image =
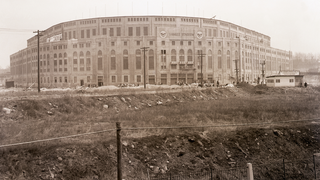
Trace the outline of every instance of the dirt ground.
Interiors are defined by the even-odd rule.
[[[172,174],[178,175],[241,167],[245,168],[247,163],[252,163],[256,168],[255,179],[282,179],[282,160],[312,159],[313,153],[320,153],[320,125],[317,120],[306,123],[281,124],[264,126],[194,128],[154,130],[142,130],[138,131],[122,130],[123,178],[127,180],[136,179],[145,179]],[[107,133],[100,135],[95,135],[100,137],[107,136],[106,140],[100,140],[91,142],[72,140],[60,140],[9,147],[0,148],[0,179],[55,179],[59,180],[80,179],[84,180],[99,179],[117,179],[117,150],[115,133]],[[119,113],[132,112],[141,113],[162,105],[173,107],[183,103],[235,99],[268,99],[272,98],[293,99],[301,96],[318,99],[319,92],[311,88],[306,89],[296,88],[268,88],[264,86],[252,86],[245,84],[241,84],[237,87],[231,88],[214,88],[207,91],[196,88],[185,88],[179,92],[175,91],[181,87],[170,88],[165,91],[161,90],[156,93],[141,92],[141,94],[129,95],[125,92],[110,96],[106,91],[99,92],[88,89],[78,89],[76,96],[94,96],[94,105],[103,111],[103,105],[108,105],[108,110],[104,113]],[[39,99],[49,99],[52,104],[47,103],[35,111],[33,116],[26,115],[20,107],[21,100],[30,99],[34,100],[34,96],[7,97],[1,97],[3,101],[0,107],[14,110],[9,115],[3,110],[0,115],[1,123],[0,130],[0,145],[8,144],[7,139],[16,137],[5,130],[9,121],[22,123],[26,117],[42,118],[48,115],[48,111],[52,112],[54,116],[62,116],[68,109],[59,104],[57,100],[52,99],[53,94],[40,96]],[[304,163],[304,167],[300,168],[294,166],[287,171],[292,174],[291,179],[309,179],[313,175],[311,163]],[[91,127],[89,132],[94,131],[95,126]],[[96,124],[98,128],[102,124]],[[192,119],[185,119],[186,122]]]

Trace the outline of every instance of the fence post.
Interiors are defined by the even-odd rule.
[[[251,163],[247,163],[247,176],[248,180],[254,180],[253,173],[252,164]]]
[[[316,180],[317,179],[316,170],[315,157],[315,155],[313,155],[314,171],[315,179]]]
[[[117,166],[118,164],[117,169],[118,180],[122,180],[122,162],[121,164],[122,160],[122,151],[121,134],[121,126],[120,122],[116,122],[117,136]]]
[[[285,173],[286,175],[285,170],[285,163],[283,158],[283,166],[284,176],[284,180],[286,179],[286,176]]]
[[[170,174],[170,180],[171,180],[171,172]]]
[[[209,180],[213,180],[212,168],[210,168],[211,170],[211,179]]]

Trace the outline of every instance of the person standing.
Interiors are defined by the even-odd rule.
[[[307,82],[304,83],[305,88],[307,88]]]

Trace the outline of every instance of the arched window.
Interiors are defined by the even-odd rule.
[[[221,69],[222,67],[222,63],[221,50],[219,50],[218,53],[218,69]]]
[[[68,65],[67,60],[67,53],[64,53],[64,70],[66,73],[67,69],[67,63]]]
[[[129,68],[128,56],[128,52],[129,51],[125,50],[123,52],[123,68],[124,70],[128,70]]]
[[[175,63],[176,59],[176,51],[177,50],[173,49],[171,51],[171,61],[174,61]]]
[[[89,71],[91,70],[91,55],[89,51],[87,51],[86,54],[86,70]]]
[[[111,70],[116,70],[116,59],[115,52],[113,49],[111,52]]]
[[[230,52],[228,49],[227,54],[227,68],[230,69],[231,67],[231,61],[230,56]]]
[[[78,57],[77,52],[74,52],[73,55],[73,71],[78,71]]]
[[[184,61],[184,50],[182,48],[179,52],[179,59],[180,63],[182,61]]]
[[[192,61],[192,50],[190,48],[187,53],[188,55],[187,59],[189,62]]]
[[[210,49],[208,52],[208,69],[213,69],[212,55],[212,51]]]
[[[56,59],[57,58],[57,54],[54,54],[54,58]]]
[[[62,70],[62,63],[63,65],[62,60],[63,62],[62,58],[62,54],[60,53],[59,53],[59,72],[62,72],[63,68]]]
[[[85,67],[84,66],[84,54],[81,50],[80,54],[80,58],[79,56],[80,62],[80,71],[84,71]]]
[[[138,49],[136,51],[136,67],[137,71],[139,69],[141,69],[141,51],[142,50]]]
[[[98,52],[98,70],[103,70],[103,64],[102,61],[103,63],[102,58],[102,52],[100,49]]]
[[[151,48],[149,51],[149,70],[154,70],[154,52]]]

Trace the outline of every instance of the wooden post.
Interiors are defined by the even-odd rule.
[[[315,179],[317,179],[316,170],[315,157],[315,155],[313,155],[313,159],[314,167],[314,171]]]
[[[117,172],[118,180],[122,180],[122,162],[121,164],[122,160],[122,151],[121,134],[121,126],[120,122],[118,122],[116,123],[117,133]]]
[[[285,163],[283,158],[283,164],[284,176],[284,180],[286,179],[285,170]]]
[[[248,180],[254,180],[253,173],[252,164],[251,163],[247,163],[247,176]]]
[[[209,180],[213,180],[212,167],[211,170],[211,179]]]

